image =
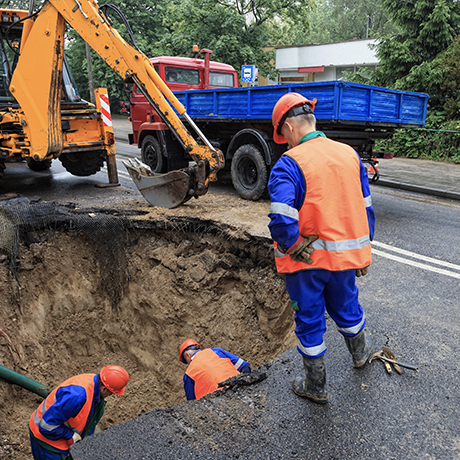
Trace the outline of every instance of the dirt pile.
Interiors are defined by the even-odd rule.
[[[219,346],[244,358],[254,367],[266,362],[295,344],[293,313],[284,290],[284,281],[275,272],[270,242],[266,239],[253,237],[221,224],[195,219],[177,217],[159,221],[129,219],[117,237],[125,249],[123,266],[117,267],[123,275],[117,279],[125,286],[108,286],[104,274],[113,269],[102,262],[95,240],[67,225],[55,230],[49,228],[35,232],[31,240],[21,239],[18,274],[12,275],[6,256],[0,266],[0,327],[8,336],[19,354],[20,359],[5,336],[0,334],[0,364],[51,387],[76,374],[99,371],[103,365],[117,364],[126,368],[132,377],[124,397],[110,397],[100,428],[124,422],[152,409],[184,401],[182,378],[185,368],[178,360],[178,348],[185,338],[195,338],[205,347]],[[42,398],[0,379],[0,458],[29,459],[28,419]],[[119,297],[111,295],[111,287],[121,293]]]

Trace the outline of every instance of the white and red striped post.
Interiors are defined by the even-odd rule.
[[[118,175],[115,156],[116,152],[115,147],[114,135],[111,116],[109,100],[107,90],[106,88],[95,88],[95,100],[97,109],[100,111],[103,126],[104,142],[107,154],[107,165],[109,181],[109,185],[119,185],[118,179]]]

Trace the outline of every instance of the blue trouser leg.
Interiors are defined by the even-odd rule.
[[[30,435],[31,452],[34,460],[61,460],[67,457],[67,455],[63,453],[62,454],[49,451],[40,445],[32,435]]]
[[[350,337],[358,334],[365,325],[365,318],[363,310],[358,300],[358,289],[355,282],[355,270],[349,270],[341,272],[331,272],[331,278],[325,287],[324,294],[327,312],[337,325],[339,331],[343,336]]]
[[[340,272],[331,272],[324,270],[307,270],[293,274],[286,274],[285,279],[286,287],[291,299],[291,303],[296,310],[295,317],[296,327],[295,332],[299,340],[298,350],[305,357],[314,358],[323,355],[326,351],[326,346],[323,340],[323,336],[326,330],[325,309],[336,323],[341,333],[346,336],[352,336],[356,334],[364,327],[365,321],[362,308],[358,301],[358,290],[355,284],[355,270]]]

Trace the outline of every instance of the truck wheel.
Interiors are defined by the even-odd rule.
[[[90,152],[68,153],[60,154],[59,158],[62,164],[67,171],[73,175],[83,177],[93,175],[100,171],[104,164],[105,158],[104,152],[100,151],[88,151]]]
[[[0,160],[0,178],[2,178],[4,176],[5,172],[5,167],[6,169],[5,162],[4,160]]]
[[[266,188],[268,174],[266,165],[262,154],[257,146],[250,144],[246,144],[237,149],[233,157],[231,165],[231,175],[234,188],[242,198],[250,200],[258,200],[262,195]]]
[[[29,157],[30,158],[26,158],[26,161],[29,168],[34,171],[42,171],[50,169],[52,164],[52,159],[49,159],[41,161],[37,161]]]
[[[141,153],[142,161],[150,167],[153,172],[158,173],[162,173],[166,172],[166,162],[164,157],[159,143],[155,137],[151,135],[146,135],[142,142]]]

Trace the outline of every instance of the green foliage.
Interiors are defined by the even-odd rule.
[[[416,91],[426,91],[430,88],[436,92],[439,87],[439,82],[443,78],[442,69],[437,69],[433,76],[433,69],[437,66],[431,65],[437,56],[448,48],[455,36],[459,33],[460,3],[446,0],[419,0],[415,1],[383,0],[384,6],[388,9],[393,21],[401,29],[396,34],[389,36],[380,36],[377,48],[377,54],[380,64],[374,76],[374,82],[383,86]]]
[[[3,9],[17,9],[28,10],[29,8],[29,1],[27,0],[4,0],[0,3]]]
[[[396,28],[389,20],[389,16],[383,5],[383,0],[325,0],[316,2],[316,8],[307,15],[307,23],[300,24],[294,21],[286,21],[273,30],[271,45],[295,45],[313,43],[329,43],[369,37],[374,37],[378,34],[396,32]]]
[[[289,21],[305,25],[306,15],[314,0],[254,0],[250,3],[243,0],[168,0],[164,2],[157,0],[145,0],[140,9],[138,3],[125,0],[112,0],[111,4],[116,5],[126,17],[133,31],[137,44],[142,52],[148,56],[175,55],[192,57],[192,45],[197,44],[201,47],[213,50],[212,59],[233,65],[239,72],[243,64],[252,64],[258,67],[260,75],[273,76],[275,51],[265,52],[261,48],[271,41],[272,24]],[[77,86],[83,98],[89,100],[88,76],[84,41],[72,30],[68,30],[67,54]],[[118,110],[120,100],[126,100],[121,79],[92,51],[92,59],[94,86],[108,87],[112,110]],[[125,26],[109,8],[108,13],[115,27],[129,43]]]
[[[377,150],[391,151],[396,156],[402,157],[427,159],[437,161],[448,161],[460,163],[460,122],[453,120],[447,121],[443,112],[433,110],[428,114],[426,128],[414,129],[403,129],[397,130],[391,139],[377,142],[376,145]]]
[[[165,32],[163,25],[165,14],[165,4],[159,0],[144,0],[140,9],[138,2],[119,0],[111,0],[110,4],[117,6],[126,18],[132,30],[136,44],[142,52],[148,56],[152,56],[164,54],[159,43]],[[66,54],[78,89],[83,99],[90,101],[85,41],[69,26],[67,32]],[[124,90],[124,84],[122,80],[92,49],[91,53],[94,87],[104,87],[108,89],[111,108],[112,112],[119,112],[120,100],[126,100],[127,96]],[[132,44],[125,26],[118,16],[111,9],[107,9],[107,14],[112,22],[112,26],[119,31],[122,36],[128,43]],[[101,1],[101,9],[104,9]]]
[[[163,37],[161,44],[167,54],[176,55],[189,55],[193,43],[214,51],[211,59],[233,65],[239,72],[243,64],[251,64],[257,66],[261,75],[266,76],[273,73],[274,69],[273,62],[275,53],[265,53],[262,48],[273,43],[273,33],[286,22],[296,23],[301,27],[305,27],[307,13],[311,8],[312,0],[254,0],[250,2],[242,0],[185,0],[181,2],[169,4],[164,24],[172,33]]]
[[[437,58],[436,63],[436,70],[445,77],[441,82],[440,85],[439,105],[441,103],[448,119],[460,120],[460,36],[457,36],[452,42],[448,49]]]

